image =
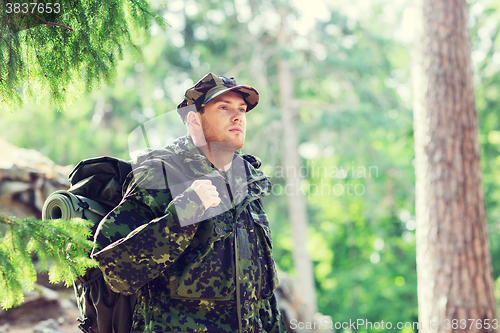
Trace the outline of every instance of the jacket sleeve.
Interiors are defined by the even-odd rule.
[[[124,185],[124,196],[119,205],[103,218],[99,225],[95,234],[92,258],[96,259],[106,279],[114,291],[125,294],[132,294],[148,282],[158,276],[166,269],[173,264],[189,245],[198,227],[198,223],[193,223],[185,220],[200,221],[205,210],[201,201],[195,191],[189,187],[181,194],[172,199],[171,193],[167,186],[158,184],[166,184],[163,173],[156,171],[163,169],[149,166],[139,168],[129,174]],[[184,228],[179,221],[178,214],[182,213]]]

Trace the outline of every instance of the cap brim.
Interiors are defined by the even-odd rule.
[[[241,94],[244,100],[247,105],[247,112],[253,109],[258,103],[260,99],[259,93],[256,89],[251,86],[247,85],[239,85],[231,87],[220,86],[224,89],[218,89],[207,97],[202,105],[203,107],[212,100],[217,97],[227,92],[231,91],[235,91]]]

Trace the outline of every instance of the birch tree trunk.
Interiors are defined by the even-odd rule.
[[[417,0],[416,10],[419,21],[415,38],[415,47],[413,57],[414,121],[416,164],[416,208],[417,226],[416,230],[419,320],[422,324],[420,332],[497,332],[498,324],[497,308],[494,293],[493,278],[483,199],[477,117],[473,87],[470,48],[470,37],[467,25],[468,19],[466,0]]]
[[[307,227],[308,223],[305,196],[300,191],[300,158],[298,152],[298,137],[296,121],[291,104],[293,97],[293,80],[289,64],[287,59],[281,59],[278,64],[278,75],[280,107],[282,115],[283,141],[284,149],[282,153],[284,165],[286,170],[286,182],[285,191],[288,202],[288,212],[292,233],[292,237],[294,242],[293,257],[296,275],[295,280],[296,286],[296,290],[299,290],[301,299],[306,305],[304,321],[313,322],[313,314],[317,312],[313,265],[307,250]],[[282,49],[286,49],[287,44],[286,23],[284,10],[280,7],[281,25],[277,38],[279,44]]]

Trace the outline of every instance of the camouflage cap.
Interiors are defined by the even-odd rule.
[[[259,94],[257,90],[251,86],[245,85],[237,85],[235,79],[216,75],[212,73],[208,73],[193,86],[186,91],[184,101],[178,105],[177,109],[182,118],[185,112],[181,112],[181,108],[194,104],[197,110],[204,106],[213,99],[229,91],[234,91],[240,93],[247,105],[247,112],[253,109],[259,103]]]

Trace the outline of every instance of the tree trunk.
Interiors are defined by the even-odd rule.
[[[293,80],[288,60],[282,58],[278,64],[278,75],[280,106],[282,115],[283,141],[284,150],[282,154],[283,158],[283,162],[286,170],[286,182],[285,191],[288,202],[288,213],[292,231],[292,237],[294,242],[293,257],[296,275],[295,279],[296,285],[296,290],[300,290],[300,296],[306,307],[304,320],[312,323],[314,313],[316,313],[316,299],[313,266],[307,251],[307,227],[308,223],[305,196],[300,191],[300,158],[298,152],[298,134],[296,128],[296,122],[293,110],[291,104],[293,97]],[[281,26],[278,36],[278,43],[286,50],[287,38],[285,31],[285,16],[282,9],[280,13],[282,20]]]
[[[471,332],[497,332],[498,324],[497,308],[494,293],[493,278],[483,199],[478,137],[478,127],[472,77],[467,8],[466,0],[418,0],[416,10],[419,21],[415,38],[413,77],[414,97],[414,118],[416,167],[416,208],[417,226],[416,231],[419,321],[422,325],[420,332],[466,331]]]

